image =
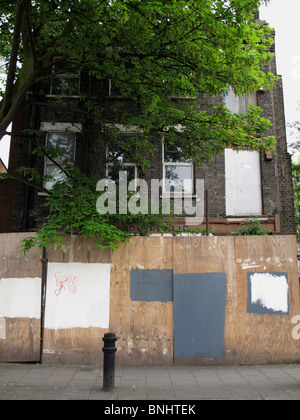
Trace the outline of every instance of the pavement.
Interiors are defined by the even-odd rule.
[[[52,365],[38,364],[0,363],[0,400],[104,400],[106,409],[116,409],[118,402],[125,400],[139,400],[149,401],[160,400],[168,403],[185,400],[186,405],[188,401],[207,400],[300,400],[300,364],[270,365],[242,366],[181,366],[137,367],[115,366],[115,384],[113,389],[109,391],[103,391],[103,367],[91,365]]]

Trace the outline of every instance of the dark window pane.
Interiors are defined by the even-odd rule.
[[[127,182],[129,182],[135,179],[136,177],[135,165],[128,165],[124,164],[122,165],[110,165],[108,168],[108,177],[114,181],[118,184],[119,182],[119,176],[122,181],[122,178],[119,172],[126,172],[127,174]]]
[[[77,77],[73,78],[63,77],[55,77],[51,79],[51,92],[49,92],[53,95],[72,96],[78,96],[79,94],[79,78]]]

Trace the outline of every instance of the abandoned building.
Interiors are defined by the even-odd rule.
[[[157,139],[157,151],[151,158],[150,166],[143,171],[124,155],[118,157],[129,179],[160,180],[160,198],[182,192],[182,184],[188,197],[195,201],[197,181],[203,179],[206,196],[202,227],[210,226],[215,237],[148,237],[136,236],[117,250],[100,252],[93,240],[80,235],[66,235],[65,247],[32,248],[25,256],[20,246],[22,240],[40,228],[47,213],[43,205],[47,192],[18,181],[17,176],[0,181],[1,216],[0,221],[0,362],[19,362],[98,364],[103,362],[102,336],[112,330],[117,336],[116,362],[120,365],[217,365],[287,363],[300,362],[299,341],[296,337],[300,308],[296,247],[291,158],[287,151],[282,81],[280,77],[275,89],[269,91],[263,87],[247,97],[236,97],[231,90],[203,102],[225,103],[232,112],[244,113],[250,103],[262,108],[262,115],[273,123],[268,134],[277,137],[276,151],[270,152],[226,149],[208,164],[197,165],[180,154],[180,146],[168,147],[168,142]],[[13,175],[18,167],[30,167],[61,180],[57,166],[49,159],[32,154],[34,147],[32,130],[38,130],[46,146],[59,146],[70,163],[74,163],[88,176],[98,180],[117,177],[119,167],[106,159],[112,151],[101,142],[101,130],[83,110],[80,95],[85,94],[100,101],[108,112],[114,105],[134,109],[134,104],[116,90],[112,79],[101,83],[82,73],[55,74],[49,82],[33,86],[13,123],[8,171]],[[251,216],[257,216],[260,221],[274,236],[228,236]],[[174,229],[185,231],[185,213],[173,219]],[[263,70],[276,74],[276,55]],[[117,126],[125,137],[134,133],[124,129],[112,118],[108,123]],[[49,181],[43,186],[49,190],[53,181]]]
[[[151,158],[151,165],[141,174],[138,167],[123,156],[123,167],[127,171],[128,179],[143,177],[146,181],[155,178],[163,181],[161,194],[167,193],[175,189],[169,174],[175,173],[177,180],[188,179],[186,192],[193,196],[195,192],[195,179],[202,179],[209,198],[208,213],[209,223],[215,235],[223,235],[236,230],[237,226],[250,216],[257,216],[272,234],[295,234],[295,223],[291,166],[291,158],[287,151],[282,80],[280,79],[275,90],[265,90],[263,85],[260,90],[246,97],[236,97],[231,90],[210,100],[225,104],[232,112],[246,112],[248,104],[258,105],[263,111],[262,116],[273,122],[269,134],[277,138],[276,152],[266,153],[262,151],[237,151],[227,148],[223,154],[217,155],[210,164],[197,165],[181,158],[176,160],[176,153],[171,149],[167,152],[159,142],[158,152]],[[28,136],[21,134],[24,129],[42,130],[45,134],[45,145],[62,146],[71,162],[75,163],[88,175],[99,179],[113,175],[113,167],[105,164],[106,153],[105,146],[99,148],[97,126],[93,125],[82,111],[80,101],[80,94],[89,92],[94,97],[99,97],[106,103],[108,108],[115,103],[132,106],[114,87],[111,80],[101,84],[89,76],[75,72],[71,74],[59,74],[52,78],[49,84],[34,86],[13,123],[9,165],[9,171],[13,173],[20,166],[34,167],[45,173],[57,177],[57,169],[52,161],[39,159],[32,155],[32,142]],[[1,206],[6,208],[0,220],[0,232],[12,232],[33,231],[39,229],[46,214],[42,206],[46,195],[12,178],[0,184],[0,194],[4,200]],[[272,47],[274,57],[264,70],[277,74],[276,66],[275,43]],[[179,217],[173,221],[176,228],[181,229],[185,220]],[[123,135],[131,135],[127,130]],[[118,124],[117,120],[110,124]]]

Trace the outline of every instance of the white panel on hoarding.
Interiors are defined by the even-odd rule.
[[[0,317],[19,318],[40,318],[41,308],[41,278],[0,278]]]
[[[110,285],[110,264],[76,263],[52,263],[48,263],[47,280],[46,308],[45,319],[45,328],[52,329],[58,329],[82,327],[82,328],[95,327],[108,328],[109,324],[109,307]]]

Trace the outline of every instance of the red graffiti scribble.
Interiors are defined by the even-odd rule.
[[[67,290],[72,293],[77,293],[77,284],[76,284],[79,280],[79,278],[75,276],[71,275],[63,275],[60,273],[55,273],[56,283],[57,288],[55,291],[55,295],[58,296],[60,295],[62,291],[67,291]]]

